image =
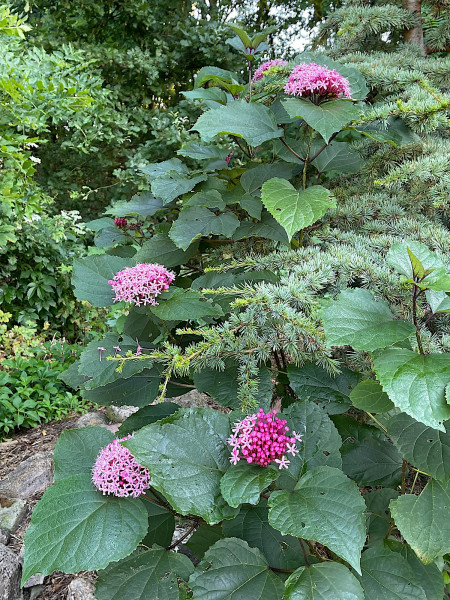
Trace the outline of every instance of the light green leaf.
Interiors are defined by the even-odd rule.
[[[189,206],[181,211],[177,219],[173,224],[168,235],[178,247],[186,250],[195,239],[211,234],[218,235],[222,235],[226,238],[230,238],[238,227],[240,223],[236,215],[232,212],[228,212],[217,215],[206,207],[198,206]]]
[[[160,422],[150,424],[139,431],[129,440],[123,443],[132,453],[138,462],[148,468],[151,474],[153,487],[162,493],[177,511],[183,514],[192,514],[200,516],[212,525],[237,514],[235,509],[230,508],[220,494],[220,479],[229,466],[230,450],[226,442],[231,430],[227,415],[208,409],[182,409]]]
[[[314,401],[329,414],[337,414],[345,412],[351,404],[349,396],[351,391],[357,384],[361,376],[357,373],[343,367],[338,375],[332,376],[324,369],[312,363],[300,367],[289,365],[287,369],[290,385],[299,398],[309,398]]]
[[[180,159],[176,158],[171,158],[171,159],[164,161],[156,163],[151,163],[144,166],[140,168],[140,171],[146,174],[149,180],[151,181],[157,178],[166,174],[171,171],[177,172],[181,174],[188,174],[188,168]]]
[[[170,171],[160,176],[152,182],[151,187],[152,193],[157,197],[162,198],[164,204],[167,204],[179,196],[188,192],[192,191],[197,184],[207,179],[207,175],[200,175],[190,178],[187,176],[176,171]]]
[[[206,88],[208,89],[200,88],[196,88],[192,90],[188,91],[183,91],[182,93],[187,99],[192,100],[207,100],[216,102],[223,105],[227,104],[227,97],[224,91],[216,87]]]
[[[228,70],[223,69],[215,66],[205,66],[200,69],[195,77],[194,86],[196,88],[200,87],[210,80],[213,77],[220,77],[230,82],[237,81],[238,79],[238,75]]]
[[[379,352],[374,357],[374,368],[381,385],[395,406],[415,419],[431,427],[442,431],[446,431],[442,422],[450,418],[450,407],[445,398],[445,387],[449,384],[450,362],[450,354],[432,354],[423,356],[407,349],[390,348]]]
[[[109,306],[113,304],[114,293],[112,286],[107,282],[113,279],[116,273],[135,263],[130,263],[130,259],[104,254],[105,255],[90,256],[80,259],[75,259],[73,265],[73,272],[72,281],[76,298],[80,300],[85,300],[98,307]]]
[[[339,556],[348,562],[360,574],[360,555],[366,538],[365,517],[365,504],[355,483],[350,480],[341,470],[326,466],[321,466],[306,473],[299,481],[292,492],[283,490],[272,492],[269,501],[269,521],[272,526],[282,532],[318,542],[327,546]]]
[[[419,242],[411,240],[397,243],[392,246],[386,256],[386,262],[403,275],[409,278],[413,278],[413,268],[408,250],[410,251],[423,266],[424,270],[439,269],[444,267],[442,260],[425,245]]]
[[[283,106],[291,117],[303,118],[307,124],[319,133],[327,144],[333,133],[340,131],[344,126],[350,122],[358,119],[362,113],[361,108],[348,100],[334,100],[326,102],[318,106],[307,100],[296,98],[288,98],[282,101]]]
[[[182,264],[186,264],[197,252],[197,245],[193,244],[185,251],[178,248],[166,234],[156,234],[149,240],[145,242],[134,257],[135,263],[154,263],[163,265],[167,268],[171,268]]]
[[[232,598],[236,600],[281,600],[283,595],[284,587],[280,578],[268,569],[267,561],[258,549],[249,547],[247,543],[237,538],[226,538],[217,542],[208,550],[189,581],[189,585],[192,589],[195,600],[224,600]]]
[[[434,429],[416,421],[405,413],[392,416],[387,422],[388,434],[405,459],[419,469],[440,481],[445,483],[450,480],[450,426],[446,424],[446,431],[444,432]]]
[[[123,217],[129,215],[137,214],[142,217],[152,216],[159,210],[163,208],[163,204],[161,198],[156,198],[148,191],[133,196],[130,201],[115,204],[112,208],[106,211],[106,214],[110,214],[117,217]]]
[[[450,312],[450,296],[444,291],[439,291],[427,290],[425,294],[428,302],[433,312],[433,313],[437,313]]]
[[[266,106],[262,104],[252,103],[248,103],[244,101],[235,101],[216,109],[210,110],[201,115],[192,129],[198,131],[202,139],[206,141],[210,141],[216,136],[220,134],[229,134],[242,138],[252,146],[258,146],[267,140],[279,137],[283,134],[283,130],[278,128],[275,117],[271,110]]]
[[[96,600],[148,600],[152,598],[160,600],[179,600],[178,578],[187,581],[193,570],[193,566],[190,560],[182,554],[166,551],[162,548],[156,547],[146,551],[138,551],[118,563],[114,563],[99,573],[95,589]]]
[[[273,178],[263,184],[261,200],[267,209],[286,231],[290,241],[296,232],[312,224],[324,215],[327,209],[335,206],[335,201],[332,197],[330,191],[321,186],[313,186],[301,191],[297,191],[287,180],[278,178]]]
[[[103,427],[87,427],[80,429],[63,430],[56,444],[53,457],[54,465],[54,478],[55,482],[75,474],[85,473],[90,475],[94,464],[101,449],[105,447],[114,440],[114,435],[109,431]]]
[[[177,153],[182,156],[187,156],[199,160],[206,160],[219,159],[224,160],[227,155],[227,150],[224,148],[220,148],[214,145],[209,145],[198,143],[199,142],[190,141],[181,148]]]
[[[371,351],[388,346],[405,339],[415,332],[414,324],[400,320],[395,320],[387,304],[383,301],[375,301],[370,291],[362,289],[348,289],[341,292],[336,301],[331,303],[321,311],[327,341],[330,346],[350,345],[357,350]]]
[[[428,564],[438,557],[450,552],[450,520],[448,519],[450,503],[450,485],[448,481],[445,485],[431,479],[419,496],[409,494],[401,496],[397,499],[390,502],[391,513],[400,532],[424,564]]]
[[[220,486],[221,492],[224,498],[229,505],[235,508],[239,507],[242,503],[257,504],[260,499],[260,494],[272,481],[276,480],[280,473],[279,469],[271,465],[265,468],[253,464],[249,464],[245,461],[241,461],[236,465],[229,468],[221,479]]]
[[[383,390],[379,382],[372,380],[363,380],[350,392],[350,399],[354,407],[370,413],[382,413],[387,412],[393,409],[394,405],[391,401],[388,396]]]
[[[360,581],[364,590],[365,600],[426,600],[425,592],[417,580],[413,571],[404,557],[381,546],[377,546],[369,549],[363,553],[361,561],[362,576],[360,577]]]
[[[305,567],[298,569],[289,577],[285,584],[286,589],[285,596],[285,600],[329,600],[333,598],[337,600],[364,600],[364,594],[361,586],[357,579],[344,565],[333,562],[328,562],[311,565],[309,568]]]
[[[196,320],[208,316],[219,316],[223,315],[222,309],[216,304],[202,300],[202,293],[191,290],[184,290],[180,288],[173,288],[170,295],[171,296],[164,300],[162,294],[160,302],[157,306],[149,306],[150,311],[161,319],[165,321],[171,320],[176,321],[181,321]]]
[[[46,576],[56,570],[71,573],[84,570],[102,569],[111,562],[119,560],[132,552],[143,538],[147,530],[148,518],[146,509],[141,500],[104,495],[95,489],[88,474],[78,474],[60,480],[47,490],[33,512],[30,525],[25,536],[25,551],[22,581],[27,581],[32,574],[41,573]]]

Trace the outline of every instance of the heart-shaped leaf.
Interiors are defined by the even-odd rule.
[[[329,600],[333,598],[345,600],[364,600],[364,594],[361,585],[353,574],[343,565],[333,562],[327,562],[311,565],[309,568],[305,567],[298,568],[288,579],[285,585],[286,589],[285,600]]]

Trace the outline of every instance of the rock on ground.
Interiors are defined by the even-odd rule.
[[[10,549],[3,545],[0,545],[0,600],[22,600],[23,597],[20,588],[20,583],[21,569],[20,564],[15,554]]]
[[[8,498],[0,496],[0,543],[2,543],[2,533],[11,532],[15,532],[18,528],[26,512],[26,501],[20,498]]]
[[[106,412],[107,415],[110,420],[115,423],[121,423],[127,419],[130,416],[139,410],[139,408],[135,406],[130,406],[126,405],[122,406],[111,406],[113,405],[107,407]]]
[[[172,398],[167,398],[168,401],[175,403],[184,408],[196,407],[200,407],[204,408],[208,407],[206,396],[195,389],[194,389],[181,396]]]
[[[76,578],[69,584],[68,589],[67,600],[95,600],[94,591],[94,585],[93,583],[82,578]]]
[[[74,425],[74,428],[81,428],[89,426],[103,426],[108,424],[108,419],[103,413],[99,412],[90,412],[83,415],[78,419]]]
[[[8,498],[21,498],[26,499],[37,493],[43,492],[47,487],[53,483],[53,465],[51,452],[39,452],[24,461],[4,478],[0,482],[0,496]]]

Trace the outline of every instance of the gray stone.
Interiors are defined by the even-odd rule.
[[[42,585],[44,581],[44,575],[40,574],[37,574],[33,575],[24,583],[23,588],[30,588],[35,586]]]
[[[18,528],[26,512],[26,501],[20,498],[8,498],[0,496],[0,527],[2,532],[15,532]],[[0,543],[6,543],[8,542],[2,542],[2,537],[0,534]]]
[[[0,545],[0,600],[22,600],[23,597],[20,588],[20,584],[21,568],[18,560],[15,554],[10,549],[3,545]]]
[[[30,594],[28,600],[34,600],[39,597],[41,593],[45,588],[45,586],[43,585],[38,585],[30,589],[29,594]]]
[[[94,585],[93,583],[82,578],[76,578],[69,584],[68,589],[67,600],[95,600],[94,591]]]
[[[168,401],[175,403],[182,407],[202,407],[206,408],[208,406],[205,395],[200,393],[198,390],[195,389],[181,396],[173,398],[167,398]]]
[[[112,422],[117,423],[121,423],[125,420],[130,416],[139,410],[139,407],[134,406],[123,405],[125,406],[108,406],[106,410],[107,415]]]
[[[108,424],[108,419],[104,413],[98,412],[92,412],[82,415],[76,422],[73,428],[81,428],[89,426],[104,426]]]
[[[0,545],[8,545],[8,544],[10,540],[10,534],[7,530],[0,528]]]
[[[52,452],[38,452],[21,463],[0,482],[0,497],[15,498],[28,498],[33,495],[44,491],[47,487],[53,483],[53,473]]]

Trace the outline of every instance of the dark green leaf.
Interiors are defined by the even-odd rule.
[[[279,469],[271,465],[265,468],[258,465],[249,464],[245,461],[241,461],[236,465],[229,468],[221,479],[220,486],[221,492],[224,498],[229,505],[236,508],[244,503],[253,504],[257,504],[260,499],[260,494],[272,481],[276,480],[280,473]]]
[[[85,390],[83,395],[87,400],[103,406],[122,406],[126,405],[137,406],[145,406],[155,400],[158,395],[158,389],[161,379],[161,367],[155,366],[151,369],[145,369],[140,373],[126,379],[118,379],[106,385],[89,390]]]
[[[213,209],[223,210],[227,206],[221,195],[219,191],[215,190],[207,190],[205,191],[201,191],[194,194],[186,201],[183,204],[184,208],[189,207],[194,207],[198,206]]]
[[[329,600],[332,598],[341,600],[364,600],[364,594],[360,584],[354,575],[343,565],[333,562],[326,562],[313,565],[309,567],[302,567],[294,572],[286,582],[285,600]]]
[[[216,87],[212,87],[207,89],[201,88],[196,88],[190,91],[183,91],[182,94],[187,98],[191,100],[208,100],[216,102],[223,105],[227,104],[227,97],[224,91]]]
[[[216,304],[202,300],[203,297],[201,293],[191,290],[184,290],[180,288],[173,288],[171,295],[168,299],[162,299],[162,295],[160,302],[157,306],[149,306],[150,311],[163,321],[180,321],[197,320],[203,317],[210,316],[219,316],[223,315],[222,309]]]
[[[195,532],[186,544],[187,547],[193,552],[197,559],[202,559],[206,551],[216,542],[224,537],[220,526],[211,526],[202,524]],[[227,523],[230,521],[226,521],[223,523]]]
[[[244,172],[241,177],[240,182],[243,188],[247,193],[252,194],[262,187],[265,182],[275,177],[288,180],[292,175],[293,169],[294,167],[284,162],[278,162],[280,163],[268,164],[261,164]]]
[[[132,552],[143,538],[147,530],[147,512],[143,503],[139,499],[105,496],[95,489],[88,474],[78,474],[60,480],[47,490],[33,512],[31,522],[25,537],[25,551],[22,581],[25,581],[35,573],[50,574],[56,569],[69,573],[85,570],[102,569],[113,561],[119,560]]]
[[[373,380],[363,380],[350,392],[350,399],[354,407],[370,413],[384,413],[393,409],[394,405],[391,401],[378,382]]]
[[[73,265],[73,271],[72,282],[74,289],[75,296],[80,300],[85,300],[98,307],[109,306],[113,303],[114,294],[112,286],[107,282],[113,279],[116,273],[130,266],[130,260],[121,257],[106,255],[89,256],[81,259],[75,259]]]
[[[284,589],[281,579],[268,569],[268,565],[264,557],[258,549],[250,548],[245,541],[235,538],[226,538],[217,542],[208,550],[189,581],[189,585],[192,589],[196,600],[225,600],[229,598],[259,600],[281,600]]]
[[[116,217],[122,217],[130,215],[137,214],[142,217],[152,216],[159,210],[164,207],[161,198],[156,198],[149,192],[143,192],[132,196],[131,201],[116,204],[110,209],[106,211],[107,214],[111,214]]]
[[[390,501],[398,497],[399,493],[395,490],[387,488],[372,490],[364,496],[367,508],[367,522],[368,544],[370,546],[378,545],[382,543],[388,531],[391,522],[391,518],[389,506]]]
[[[230,238],[239,226],[239,221],[236,215],[232,212],[228,212],[217,215],[206,207],[198,206],[189,206],[180,212],[178,218],[172,225],[169,235],[173,242],[181,249],[186,250],[195,239],[211,234],[218,235],[222,235],[226,238]]]
[[[317,168],[319,172],[326,172],[336,170],[342,173],[357,173],[361,168],[363,164],[363,161],[359,153],[349,148],[348,143],[337,142],[333,142],[327,146],[311,164]]]
[[[95,594],[96,600],[148,600],[152,598],[156,600],[179,600],[178,577],[186,581],[193,571],[193,565],[186,556],[173,552],[168,552],[161,548],[156,547],[146,551],[138,551],[121,561],[113,564],[100,573],[96,582]]]
[[[331,303],[321,311],[327,341],[330,346],[336,345],[351,345],[354,349],[370,351],[388,346],[405,339],[414,333],[415,328],[412,323],[400,320],[395,320],[387,304],[383,301],[375,301],[370,291],[362,289],[348,289],[341,292],[336,301]]]
[[[114,435],[109,431],[103,427],[86,427],[81,429],[76,429],[66,430],[62,432],[56,444],[53,457],[54,465],[54,478],[55,482],[69,476],[82,473],[91,474],[92,468],[101,449],[105,447],[114,440]]]
[[[177,151],[177,154],[190,157],[198,160],[225,159],[227,155],[227,150],[223,148],[220,148],[214,145],[207,145],[196,142],[191,141],[184,145],[181,149]]]
[[[283,490],[272,492],[269,501],[269,521],[271,525],[282,532],[318,542],[327,546],[334,552],[349,563],[360,574],[360,555],[366,538],[365,517],[365,504],[355,483],[350,480],[338,469],[326,466],[322,466],[307,472],[299,481],[292,492]]]
[[[179,196],[188,192],[192,191],[197,184],[207,179],[207,175],[198,175],[191,178],[184,174],[174,171],[170,171],[154,179],[151,185],[152,193],[157,197],[162,198],[163,204],[167,204]]]
[[[119,430],[120,435],[124,436],[132,433],[140,429],[145,426],[158,421],[167,417],[179,410],[180,406],[174,403],[168,402],[163,402],[153,405],[145,406],[125,420],[122,424]]]
[[[144,502],[148,513],[148,530],[142,544],[150,548],[154,544],[165,547],[169,546],[172,540],[175,528],[175,517],[171,512],[162,507],[148,501]],[[156,498],[149,490],[146,495],[154,499]]]
[[[370,485],[375,486],[381,485],[394,487],[399,484],[401,480],[402,464],[402,457],[391,443],[379,439],[375,437],[368,437],[360,441],[351,442],[344,445],[341,452],[342,456],[343,471],[352,479],[356,481],[360,486]]]
[[[166,234],[155,234],[150,240],[146,241],[134,257],[136,263],[151,263],[162,264],[167,268],[171,268],[182,264],[186,264],[197,252],[197,247],[195,243],[185,251],[178,248]]]
[[[263,211],[260,223],[255,223],[252,221],[242,221],[240,226],[235,232],[233,236],[233,240],[238,240],[253,237],[264,238],[280,242],[287,245],[289,240],[285,230],[267,211]]]

